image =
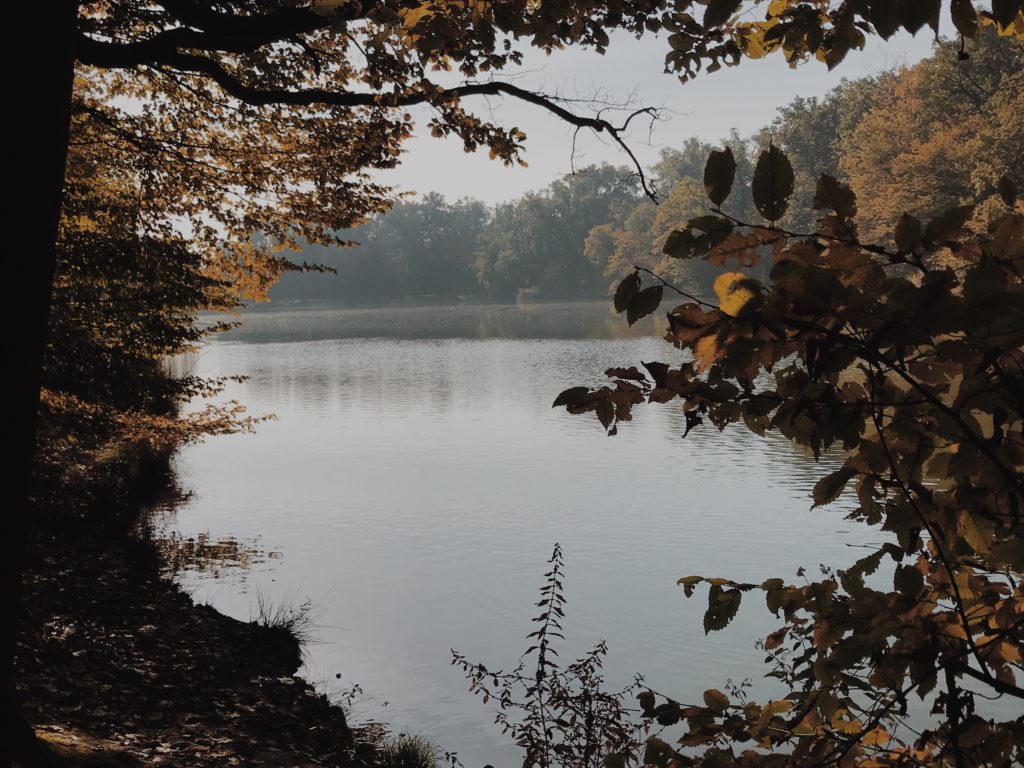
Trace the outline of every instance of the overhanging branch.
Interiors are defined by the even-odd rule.
[[[620,127],[603,118],[578,115],[545,95],[505,82],[469,83],[449,88],[421,89],[398,95],[315,88],[280,89],[251,86],[241,81],[214,59],[200,54],[162,50],[149,64],[203,76],[210,79],[229,95],[247,104],[258,106],[278,105],[304,107],[327,106],[347,108],[369,107],[398,108],[466,97],[507,95],[542,108],[569,124],[610,136],[629,157],[635,168],[645,194],[656,203],[657,197],[639,161],[621,135],[637,114],[650,113],[650,108],[635,111]],[[79,59],[86,64],[103,67],[130,68],[139,64],[133,57],[123,58],[120,49],[128,46],[105,43],[83,36],[78,49]]]

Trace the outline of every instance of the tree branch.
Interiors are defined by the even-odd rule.
[[[630,121],[618,127],[603,118],[578,115],[544,95],[506,82],[469,83],[449,88],[422,89],[399,95],[314,88],[282,89],[267,89],[245,84],[215,60],[207,56],[174,50],[160,52],[156,58],[146,63],[156,66],[160,65],[209,78],[229,95],[247,104],[255,106],[283,105],[288,106],[329,106],[347,108],[369,107],[396,108],[467,97],[508,95],[542,108],[569,124],[609,135],[631,159],[646,195],[656,203],[657,197],[639,161],[621,136]],[[79,59],[85,64],[113,68],[130,68],[140,63],[133,59],[121,60],[119,49],[125,47],[104,43],[82,36],[78,50]],[[632,117],[648,110],[638,110]]]
[[[80,51],[100,46],[95,50],[105,58],[101,66],[128,67],[155,62],[182,49],[236,53],[249,53],[270,44],[329,27],[337,17],[318,14],[307,8],[283,7],[260,15],[241,15],[222,13],[188,0],[166,0],[162,4],[169,12],[167,22],[171,24],[177,22],[183,25],[161,30],[147,39],[124,43],[102,42],[83,34],[79,36]],[[346,18],[357,18],[364,12],[360,3],[345,4]]]

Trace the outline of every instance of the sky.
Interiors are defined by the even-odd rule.
[[[673,75],[663,73],[666,41],[649,36],[639,41],[626,34],[614,36],[605,56],[577,49],[558,52],[550,57],[533,50],[512,78],[517,85],[569,97],[598,97],[604,101],[662,108],[663,118],[650,127],[650,121],[635,120],[627,141],[645,167],[656,161],[661,148],[679,145],[690,136],[716,144],[734,128],[746,136],[771,122],[776,110],[797,97],[823,96],[844,78],[854,79],[915,62],[930,54],[933,38],[926,28],[913,37],[903,32],[886,42],[873,38],[864,51],[854,51],[833,71],[814,61],[791,70],[781,55],[751,61],[682,83]],[[450,199],[473,197],[491,204],[515,198],[530,190],[538,190],[573,170],[573,128],[537,107],[514,99],[466,99],[468,109],[484,117],[491,115],[504,126],[517,126],[527,134],[525,158],[529,168],[509,167],[488,158],[487,151],[465,154],[460,139],[432,139],[425,127],[429,114],[424,107],[415,113],[419,131],[407,144],[401,167],[378,175],[383,183],[420,194],[436,190]],[[583,130],[576,139],[575,167],[596,163],[629,164],[629,158],[617,147]]]

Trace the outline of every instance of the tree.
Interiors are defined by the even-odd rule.
[[[888,223],[905,211],[920,217],[923,213],[967,203],[979,203],[980,227],[1003,208],[993,182],[1006,172],[1020,179],[1024,170],[1024,139],[1018,125],[1024,117],[1024,52],[1017,41],[991,34],[980,34],[964,52],[969,58],[960,61],[960,45],[949,43],[939,46],[934,57],[901,72],[883,77],[870,96],[867,112],[841,139],[841,169],[859,199],[865,234],[875,240],[885,235]]]
[[[386,212],[373,217],[364,225],[337,234],[339,238],[358,242],[358,247],[348,248],[331,245],[306,245],[303,256],[332,269],[338,274],[326,278],[320,274],[303,274],[293,271],[283,275],[270,291],[270,299],[323,298],[341,298],[353,301],[365,301],[388,297],[473,295],[483,292],[475,275],[476,241],[490,220],[490,211],[481,201],[462,199],[450,204],[438,193],[430,193],[415,201],[399,201]],[[284,256],[297,260],[300,255],[284,252]]]
[[[102,525],[117,517],[117,512],[162,478],[170,453],[181,443],[246,428],[252,422],[242,417],[241,405],[209,406],[203,411],[182,417],[179,411],[182,402],[220,392],[223,381],[172,371],[166,359],[193,350],[202,339],[234,326],[229,322],[198,324],[197,311],[231,311],[239,306],[238,286],[209,275],[202,256],[182,243],[149,238],[134,230],[135,197],[116,194],[118,187],[107,174],[117,170],[103,162],[89,184],[70,184],[63,209],[43,382],[33,502],[37,529]],[[80,151],[72,152],[72,164],[85,160]]]
[[[797,235],[779,226],[794,191],[794,173],[788,157],[774,147],[761,152],[750,189],[762,221],[743,221],[726,208],[736,169],[725,150],[711,153],[704,178],[712,213],[694,219],[669,242],[678,256],[750,268],[768,248],[774,261],[767,284],[740,272],[723,272],[715,279],[715,303],[700,300],[655,275],[655,284],[643,289],[639,271],[624,279],[616,293],[616,307],[632,321],[656,310],[667,288],[688,300],[669,312],[667,340],[687,354],[678,366],[657,362],[608,370],[611,386],[567,389],[554,402],[574,413],[593,412],[611,435],[643,403],[681,403],[689,430],[707,421],[720,429],[739,424],[759,435],[774,430],[817,456],[834,445],[847,451],[843,466],[819,479],[812,491],[814,507],[831,504],[851,485],[856,503],[848,517],[886,533],[882,544],[848,567],[822,566],[822,578],[792,585],[780,577],[749,584],[718,576],[685,576],[678,580],[688,598],[707,584],[706,634],[723,629],[735,618],[745,594],[759,591],[782,626],[762,641],[773,676],[788,686],[786,696],[760,705],[741,693],[703,692],[703,703],[681,704],[678,696],[647,691],[639,697],[645,715],[664,725],[684,724],[678,747],[653,742],[649,753],[657,766],[894,765],[1004,766],[1024,760],[1024,724],[1019,717],[984,717],[975,711],[979,698],[1024,700],[1024,522],[1024,204],[1018,198],[1015,178],[997,179],[1001,209],[981,232],[968,228],[972,204],[936,211],[925,223],[906,213],[896,221],[890,245],[860,240],[855,192],[829,175],[819,178],[813,203],[821,215],[813,235]],[[914,697],[937,716],[924,727],[912,720]]]
[[[878,87],[875,78],[864,78],[853,81],[845,81],[821,99],[811,98],[798,98],[781,109],[772,124],[761,131],[756,138],[757,147],[764,148],[773,143],[785,151],[793,164],[795,177],[793,202],[782,223],[785,227],[798,231],[810,231],[816,224],[813,202],[817,179],[823,173],[845,178],[840,169],[845,160],[845,146],[840,139],[850,135],[860,123]]]
[[[332,240],[334,231],[352,226],[390,203],[390,192],[369,180],[366,170],[393,166],[411,126],[408,106],[429,103],[438,113],[431,123],[435,133],[460,135],[468,149],[487,146],[495,157],[514,163],[524,134],[472,117],[459,99],[480,95],[509,95],[527,100],[580,127],[602,131],[622,144],[621,131],[606,120],[576,115],[560,103],[505,82],[474,80],[522,58],[513,38],[550,50],[570,43],[603,48],[613,27],[640,33],[657,4],[632,0],[612,14],[595,5],[534,12],[523,5],[440,5],[400,1],[369,3],[175,0],[96,3],[62,0],[56,3],[22,3],[19,28],[37,35],[25,142],[35,167],[22,184],[18,220],[33,222],[19,230],[13,279],[29,301],[10,344],[9,364],[15,372],[10,443],[14,456],[4,581],[5,615],[17,619],[31,470],[68,147],[71,140],[103,143],[120,155],[132,183],[138,183],[144,224],[150,237],[175,238],[183,226],[191,231],[192,245],[227,274],[243,276],[257,293],[287,266],[266,247]],[[30,740],[13,707],[12,666],[16,622],[11,620],[3,634],[5,720],[18,723],[19,744]],[[435,84],[430,73],[456,65],[463,84],[448,88]]]
[[[586,235],[594,226],[608,220],[610,211],[618,205],[635,203],[637,193],[627,170],[605,164],[586,167],[551,184],[541,193],[531,193],[512,203],[499,205],[492,220],[479,236],[477,250],[477,276],[481,283],[494,295],[504,298],[514,296],[575,297],[600,295],[604,287],[599,272],[584,255]]]

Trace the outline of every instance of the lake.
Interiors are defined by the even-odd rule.
[[[180,451],[176,466],[187,497],[162,521],[168,535],[201,543],[209,556],[187,560],[178,577],[197,599],[244,620],[256,615],[260,603],[310,604],[315,624],[305,674],[333,695],[360,685],[352,710],[353,721],[385,720],[393,730],[423,734],[460,757],[467,768],[517,766],[522,759],[449,659],[452,647],[492,668],[514,666],[523,649],[552,545],[560,541],[567,561],[564,660],[605,639],[608,643],[607,679],[626,685],[639,672],[656,688],[683,701],[699,700],[702,690],[752,677],[756,693],[771,692],[755,641],[776,626],[758,594],[748,596],[731,627],[705,638],[701,623],[707,592],[686,601],[675,580],[689,573],[758,581],[775,575],[794,580],[798,566],[846,565],[861,555],[851,547],[881,536],[845,520],[842,508],[811,509],[810,486],[837,458],[813,459],[777,436],[760,438],[742,429],[698,428],[683,439],[684,419],[678,406],[649,406],[609,439],[593,416],[575,417],[549,405],[568,386],[601,383],[607,366],[678,360],[679,352],[659,338],[653,320],[631,331],[606,303],[529,306],[475,306],[384,309],[286,308],[248,313],[244,326],[211,342],[185,363],[203,376],[247,375],[248,381],[230,384],[224,395],[246,404],[251,415],[276,414],[253,433],[218,437]]]

